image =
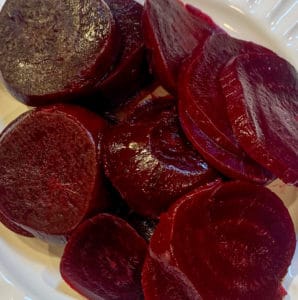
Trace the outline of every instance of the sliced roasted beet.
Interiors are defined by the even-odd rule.
[[[150,64],[159,79],[166,89],[172,92],[176,92],[179,71],[182,61],[186,58],[191,55],[194,49],[205,41],[205,39],[214,31],[223,32],[209,17],[199,10],[190,6],[186,6],[179,0],[146,0],[144,9],[143,22],[145,43],[150,55]]]
[[[214,34],[206,40],[204,44],[195,51],[181,73],[179,89],[179,95],[180,101],[185,101],[191,117],[200,128],[202,130],[218,144],[228,150],[236,153],[242,155],[243,150],[239,146],[238,141],[234,135],[227,114],[225,98],[219,80],[221,71],[230,58],[242,53],[254,52],[265,53],[272,53],[271,51],[254,43],[236,39],[225,34]]]
[[[123,220],[114,216],[106,214],[102,214],[94,217],[81,224],[71,237],[66,247],[61,262],[60,269],[63,278],[70,286],[89,299],[134,300],[143,299],[141,284],[141,272],[147,249],[147,243],[138,235],[136,231]]]
[[[179,197],[193,188],[214,180],[218,177],[217,173],[206,163],[186,139],[180,127],[173,98],[157,98],[145,103],[136,109],[126,122],[121,123],[108,130],[104,140],[104,149],[103,153],[105,173],[132,209],[143,215],[155,216],[166,210],[170,204]]]
[[[106,101],[112,102],[116,99],[125,99],[125,95],[128,95],[141,86],[142,80],[146,72],[144,63],[145,59],[145,49],[142,31],[141,20],[142,18],[143,6],[133,0],[104,0],[110,8],[119,29],[119,33],[121,36],[121,49],[122,49],[119,60],[115,64],[114,69],[104,79],[97,83],[95,88]],[[114,106],[120,103],[109,103]]]
[[[8,218],[0,211],[0,222],[6,227],[12,231],[18,234],[28,237],[33,237],[33,235],[19,226],[17,225],[12,221]]]
[[[100,133],[105,126],[105,121],[91,112],[79,107],[67,105],[58,105],[32,110],[25,113],[8,126],[0,136],[0,211],[12,221],[34,235],[45,239],[54,240],[67,235],[78,226],[87,215],[95,211],[105,208],[106,204],[106,197],[101,178],[99,154]]]
[[[221,78],[221,83],[226,97],[228,114],[235,134],[241,145],[250,156],[273,173],[282,179],[284,182],[298,185],[298,149],[297,151],[298,140],[298,74],[294,67],[284,60],[276,55],[254,54],[245,54],[232,59],[224,69]]]
[[[197,291],[183,273],[179,272],[179,270],[171,267],[166,268],[158,261],[147,255],[143,268],[142,275],[142,284],[145,300],[188,300],[201,300],[201,298]]]
[[[240,155],[227,150],[218,144],[204,132],[200,128],[191,118],[188,111],[189,107],[186,106],[184,101],[179,100],[179,116],[181,125],[186,135],[194,146],[209,163],[230,178],[248,180],[260,184],[264,184],[268,183],[274,179],[274,176],[260,165],[254,161],[244,153]]]
[[[0,69],[6,85],[13,94],[20,100],[29,105],[36,106],[57,102],[65,101],[85,93],[90,92],[90,88],[106,73],[115,60],[118,53],[118,37],[115,22],[110,10],[106,3],[102,0],[74,1],[69,2],[54,0],[46,0],[42,1],[36,0],[7,0],[0,13]]]
[[[285,275],[294,253],[296,244],[294,226],[288,211],[280,199],[268,189],[245,182],[231,182],[223,185],[214,191],[209,199],[196,201],[195,195],[177,209],[173,223],[171,246],[172,254],[176,261],[177,266],[191,281],[199,292],[203,299],[281,299],[280,292],[280,283]]]

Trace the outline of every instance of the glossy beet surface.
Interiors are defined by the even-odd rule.
[[[298,142],[298,74],[294,67],[283,59],[275,55],[248,54],[241,55],[230,61],[223,71],[221,78],[221,83],[226,96],[228,113],[235,134],[241,145],[249,155],[284,181],[298,186],[298,152],[297,148]]]
[[[108,6],[101,0],[76,1],[40,0],[7,0],[0,13],[0,68],[5,83],[11,92],[20,100],[29,105],[36,106],[60,101],[64,101],[90,91],[90,89],[108,70],[118,54],[118,36],[114,19]]]
[[[154,99],[141,105],[135,109],[128,120],[106,131],[104,139],[104,150],[103,155],[105,172],[128,205],[137,212],[144,215],[158,215],[163,211],[180,196],[195,187],[204,184],[217,178],[217,174],[202,158],[186,139],[180,127],[174,103],[174,99],[168,97]]]
[[[264,184],[268,183],[274,179],[274,176],[268,171],[249,157],[244,152],[240,155],[227,150],[221,146],[204,132],[200,128],[197,123],[192,120],[185,101],[179,100],[179,117],[182,128],[188,138],[194,146],[209,163],[221,172],[227,176],[234,179],[242,179],[254,182],[258,184]]]
[[[149,0],[145,1],[143,20],[145,44],[149,52],[149,58],[151,66],[164,87],[174,93],[177,89],[179,70],[183,60],[189,56],[196,47],[203,43],[208,36],[214,31],[222,31],[209,17],[199,10],[190,6],[186,6],[179,0]]]
[[[181,272],[187,280],[191,282],[203,299],[281,299],[281,281],[285,275],[295,250],[295,233],[292,221],[286,208],[280,199],[266,188],[257,186],[246,182],[231,182],[216,187],[212,190],[204,189],[194,191],[176,202],[167,214],[163,216],[150,242],[150,257],[158,262],[163,269],[168,270],[173,267]]]
[[[105,125],[104,121],[96,115],[84,109],[74,106],[58,105],[32,110],[25,113],[8,126],[0,136],[0,210],[8,218],[36,236],[47,239],[56,238],[67,235],[90,213],[94,210],[105,208],[105,192],[102,185],[101,175],[99,170],[100,164],[98,157],[98,146],[100,133]]]
[[[227,113],[225,98],[220,85],[220,73],[224,66],[232,57],[242,53],[249,53],[253,52],[266,53],[271,53],[271,51],[259,45],[231,37],[226,34],[212,34],[201,47],[198,47],[193,55],[184,66],[184,70],[181,74],[179,88],[179,97],[181,101],[185,101],[190,115],[203,132],[204,132],[218,144],[229,151],[242,155],[243,151],[240,147],[237,140],[234,135],[231,127]]]
[[[71,237],[65,249],[61,262],[60,268],[62,276],[69,285],[90,300],[100,299],[111,300],[139,300],[143,299],[141,284],[141,272],[147,249],[146,242],[123,220],[114,216],[106,214],[101,214],[84,222],[74,233]]]
[[[102,97],[111,102],[116,98],[124,99],[124,96],[130,94],[141,85],[141,81],[144,76],[142,73],[146,73],[144,61],[145,61],[145,49],[142,31],[141,20],[143,10],[143,6],[133,0],[105,0],[113,15],[121,37],[121,48],[119,57],[110,73],[96,85],[96,89]],[[115,105],[120,103],[110,103],[110,105]]]

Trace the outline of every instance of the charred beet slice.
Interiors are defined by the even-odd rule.
[[[223,32],[209,17],[199,10],[190,6],[185,6],[180,0],[146,0],[144,10],[143,21],[145,44],[149,52],[151,66],[162,84],[171,92],[175,92],[177,88],[178,76],[180,67],[183,60],[192,54],[192,51],[198,46],[203,43],[208,36],[214,31],[219,32]]]
[[[101,133],[105,125],[105,121],[91,112],[79,107],[67,105],[58,105],[33,110],[26,112],[9,125],[0,136],[0,211],[12,221],[34,235],[48,240],[55,241],[62,239],[78,226],[87,215],[95,211],[105,208],[106,204],[106,196],[102,181],[100,169],[100,148]]]
[[[173,234],[171,242],[172,252],[178,267],[191,281],[199,292],[203,299],[281,299],[280,290],[281,281],[285,275],[294,253],[296,244],[294,226],[288,211],[280,199],[268,189],[245,182],[231,182],[223,185],[214,191],[209,199],[197,201],[195,197],[187,202],[177,210],[173,224]]]
[[[179,89],[179,97],[180,101],[187,102],[187,106],[191,117],[200,128],[202,130],[218,144],[228,150],[240,155],[244,152],[240,147],[237,139],[234,135],[230,124],[227,112],[225,98],[220,83],[220,73],[229,59],[239,54],[252,52],[267,53],[272,53],[271,51],[259,45],[249,42],[233,38],[225,34],[214,34],[207,39],[205,43],[194,52],[192,57],[189,58],[188,62],[181,73]]]
[[[100,214],[86,221],[77,228],[74,232],[65,248],[60,267],[61,273],[64,279],[70,286],[89,299],[104,299],[139,300],[143,299],[141,284],[141,272],[147,249],[147,244],[125,221],[117,217],[106,214]]]
[[[224,148],[217,143],[204,132],[201,129],[191,118],[185,101],[179,100],[179,116],[181,125],[188,139],[207,161],[214,167],[227,176],[234,179],[241,179],[251,181],[260,184],[264,184],[268,183],[274,179],[274,176],[260,165],[253,160],[243,152],[242,155],[236,154]]]
[[[29,105],[36,106],[69,100],[82,94],[89,92],[91,87],[106,73],[115,60],[118,53],[118,39],[115,22],[109,8],[105,2],[101,0],[74,1],[42,0],[7,0],[0,13],[0,69],[5,83],[11,92],[20,100]]]
[[[218,177],[217,173],[206,163],[186,139],[180,127],[174,104],[174,98],[158,98],[137,108],[125,123],[123,122],[107,131],[104,138],[103,156],[105,172],[108,177],[124,199],[134,211],[146,216],[157,216],[180,196],[193,188],[214,180]]]
[[[33,235],[29,232],[25,230],[19,226],[17,225],[12,221],[8,218],[0,211],[0,222],[6,227],[12,231],[18,234],[28,237],[33,237]]]
[[[297,124],[298,108],[298,74],[294,67],[284,60],[276,55],[254,54],[243,54],[231,60],[224,69],[221,78],[221,84],[226,97],[228,114],[230,119],[233,130],[243,149],[255,160],[287,183],[298,185],[298,153],[297,149],[298,141],[298,128]]]
[[[124,99],[124,96],[132,93],[141,86],[143,77],[146,72],[144,63],[145,59],[145,49],[142,31],[141,20],[143,10],[143,6],[133,0],[104,0],[110,8],[119,29],[119,33],[121,36],[121,49],[122,49],[119,60],[116,63],[113,70],[102,80],[96,84],[96,89],[106,101],[112,102],[116,99]],[[109,105],[118,105],[122,103],[109,103]]]

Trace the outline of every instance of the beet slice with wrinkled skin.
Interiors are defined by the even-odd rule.
[[[134,211],[146,216],[157,216],[179,197],[193,188],[214,180],[219,177],[217,172],[208,165],[186,139],[180,127],[173,97],[153,99],[137,108],[127,120],[107,130],[104,138],[103,157],[105,173],[122,197]]]
[[[33,237],[33,235],[19,226],[17,225],[8,218],[0,211],[0,222],[6,227],[10,230],[18,234],[28,237]]]
[[[222,173],[231,178],[251,181],[258,184],[266,184],[272,181],[276,177],[244,153],[241,155],[236,154],[224,148],[218,144],[204,132],[199,127],[191,118],[188,109],[190,108],[185,105],[186,102],[180,99],[179,104],[179,115],[180,123],[186,136],[193,145],[208,162]]]
[[[142,267],[147,251],[147,244],[128,223],[117,217],[107,214],[100,214],[86,221],[77,228],[74,232],[65,248],[61,261],[60,267],[61,275],[68,284],[77,291],[89,299],[110,299],[133,300],[143,299],[143,295],[141,285],[141,273]]]
[[[221,76],[221,83],[226,99],[228,115],[234,132],[241,145],[250,156],[273,173],[282,179],[285,183],[289,183],[298,186],[298,153],[297,149],[298,141],[298,74],[294,67],[285,60],[276,55],[254,54],[245,54],[238,56],[230,61],[225,67]]]
[[[179,69],[184,59],[191,55],[194,49],[205,41],[206,38],[215,31],[218,32],[224,32],[210,18],[198,9],[188,5],[186,7],[180,0],[147,0],[144,7],[143,22],[145,44],[149,53],[149,63],[159,79],[163,86],[171,92],[175,93],[177,89]]]
[[[173,233],[171,243],[171,248],[178,267],[190,280],[198,290],[203,299],[281,299],[281,281],[286,274],[295,250],[296,240],[294,226],[288,211],[281,200],[268,189],[245,182],[229,182],[215,190],[209,199],[197,201],[195,198],[191,199],[177,210],[173,224]]]
[[[37,237],[54,242],[64,241],[67,236],[90,214],[106,207],[106,193],[102,183],[101,164],[99,157],[102,148],[97,145],[101,142],[101,133],[106,124],[102,118],[82,108],[69,105],[56,105],[28,111],[19,117],[8,126],[0,136],[0,211],[12,221]]]
[[[142,5],[133,0],[105,0],[111,10],[119,30],[119,34],[121,35],[121,52],[120,57],[116,63],[111,73],[107,74],[105,78],[95,85],[95,89],[106,101],[113,102],[114,99],[125,98],[124,96],[130,94],[140,87],[142,79],[146,71],[144,67],[145,55],[145,48],[141,23],[143,9]],[[108,103],[114,106],[120,103]]]
[[[230,124],[227,112],[225,98],[219,81],[221,71],[229,60],[235,56],[244,53],[258,52],[259,53],[272,53],[271,51],[257,44],[231,37],[226,34],[212,34],[205,42],[202,46],[197,48],[184,67],[180,77],[179,94],[180,101],[187,101],[188,110],[191,117],[200,128],[202,130],[218,144],[228,150],[237,154],[242,155],[243,151],[240,146],[237,139],[234,135]]]
[[[101,0],[76,1],[68,2],[53,0],[16,0],[7,0],[0,13],[0,68],[5,84],[14,96],[26,104],[33,106],[37,106],[70,100],[83,94],[89,93],[94,84],[106,73],[115,60],[119,49],[119,44],[115,21],[107,4]]]

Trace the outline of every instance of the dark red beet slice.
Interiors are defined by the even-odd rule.
[[[126,122],[123,122],[107,131],[104,140],[103,154],[105,173],[132,209],[143,215],[155,216],[166,210],[170,204],[179,197],[193,188],[214,180],[218,177],[217,173],[206,163],[186,139],[180,127],[174,104],[174,98],[159,98],[138,107]]]
[[[90,89],[108,70],[118,54],[118,37],[115,22],[109,8],[103,0],[89,0],[84,2],[76,0],[69,2],[54,0],[46,0],[42,1],[36,0],[7,0],[0,13],[0,69],[6,85],[13,94],[20,100],[29,105],[37,106],[60,101],[65,101],[90,91]]]
[[[176,92],[179,71],[182,61],[189,56],[196,47],[203,43],[208,36],[214,31],[219,32],[223,32],[209,17],[199,10],[190,6],[185,6],[180,0],[146,0],[144,9],[143,22],[145,43],[150,55],[150,64],[159,79],[166,89],[172,92]]]
[[[191,117],[200,128],[202,130],[218,144],[228,150],[241,155],[243,151],[240,147],[236,138],[233,133],[227,113],[226,106],[225,97],[222,91],[219,80],[221,71],[230,58],[239,54],[251,52],[268,53],[272,53],[271,51],[254,43],[236,39],[225,34],[214,34],[208,38],[204,44],[195,51],[181,74],[179,89],[179,96],[181,101],[186,101],[188,109]]]
[[[178,267],[191,281],[204,299],[281,299],[280,290],[280,283],[285,275],[294,253],[296,244],[294,226],[288,211],[280,199],[268,189],[245,182],[232,182],[226,184],[214,191],[210,199],[196,201],[196,198],[190,199],[176,211],[175,219],[173,221],[173,233],[171,243],[171,248]]]
[[[248,180],[260,184],[264,184],[268,183],[274,179],[274,176],[254,161],[244,153],[240,155],[227,150],[218,144],[204,132],[200,128],[191,118],[188,109],[190,108],[185,105],[186,102],[180,99],[179,104],[179,116],[181,125],[186,135],[194,146],[209,163],[230,178]]]
[[[171,268],[172,267],[166,268],[163,266],[156,260],[149,256],[147,256],[143,267],[142,276],[142,284],[145,300],[187,300],[201,300],[201,297],[193,286],[181,272],[177,269]]]
[[[220,181],[218,181],[195,190],[180,199],[173,204],[168,212],[162,215],[155,231],[149,245],[149,252],[145,261],[142,273],[142,283],[145,299],[166,299],[170,300],[179,299],[201,299],[197,291],[187,277],[177,266],[170,246],[173,233],[173,223],[176,213],[180,206],[187,205],[190,200],[195,197],[196,200],[203,199],[211,195],[211,192],[220,185]]]
[[[121,54],[119,59],[116,63],[114,69],[102,80],[96,85],[96,89],[104,99],[112,101],[121,97],[121,99],[125,98],[124,95],[128,95],[138,88],[140,87],[144,72],[145,50],[141,24],[141,19],[143,10],[143,6],[133,0],[104,0],[110,8],[119,29],[119,33],[121,36]],[[110,103],[110,105],[115,105],[120,103]]]
[[[298,142],[298,74],[293,66],[283,59],[275,55],[249,54],[241,55],[230,61],[223,71],[221,81],[224,93],[226,97],[228,114],[235,134],[241,145],[250,156],[273,173],[279,177],[285,182],[294,184],[298,186],[298,152],[297,148]]]
[[[146,242],[123,220],[114,216],[106,214],[101,214],[82,223],[71,237],[66,247],[61,262],[60,269],[63,278],[70,286],[89,299],[110,299],[133,300],[143,299],[141,284],[141,272],[147,249]]]
[[[9,219],[0,211],[0,222],[6,227],[12,231],[18,234],[28,237],[33,237],[33,235],[19,226],[14,223],[14,222]]]
[[[94,211],[105,208],[106,204],[105,191],[102,185],[99,156],[100,148],[98,144],[101,138],[100,133],[105,126],[105,121],[96,115],[82,108],[68,105],[58,105],[32,110],[23,114],[6,128],[0,137],[0,211],[12,221],[34,235],[49,240],[61,239],[75,229],[86,216]]]

